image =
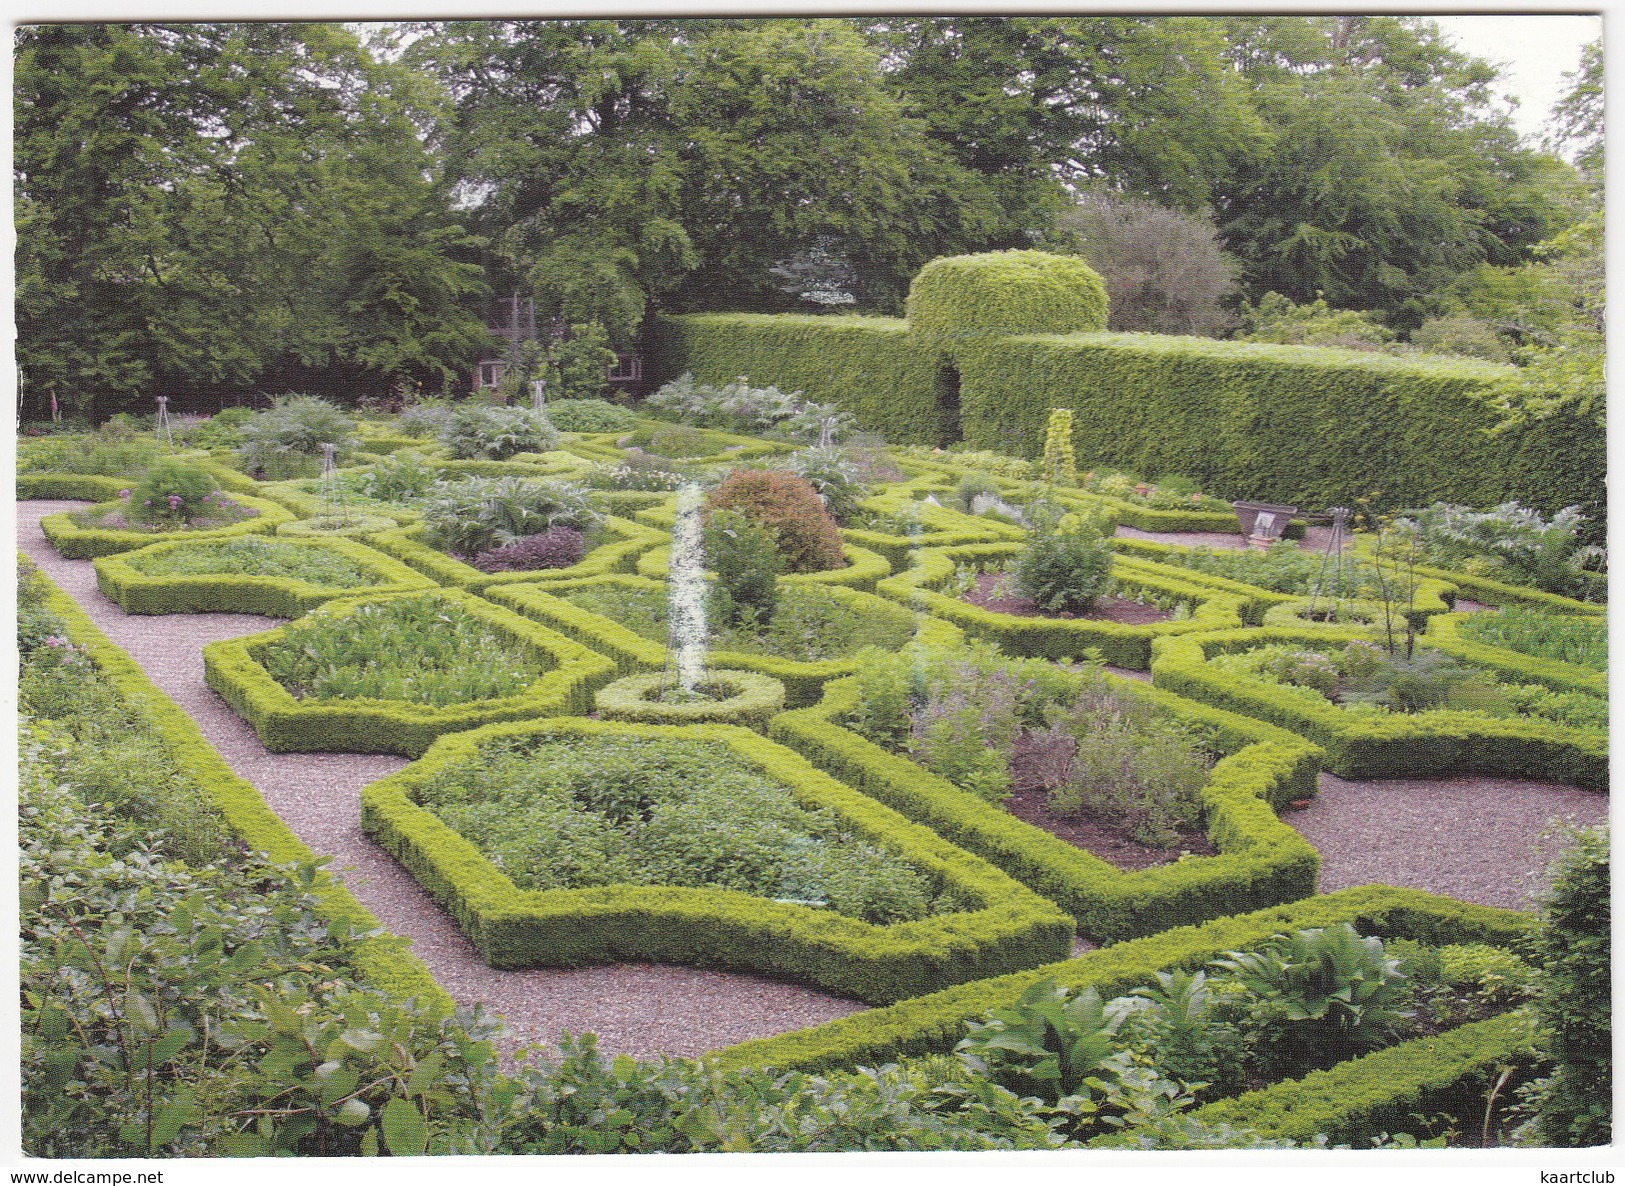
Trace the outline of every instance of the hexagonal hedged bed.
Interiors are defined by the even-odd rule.
[[[793,979],[878,1004],[1059,958],[1069,951],[1074,920],[992,866],[822,772],[798,755],[745,729],[725,725],[657,726],[564,718],[525,725],[497,725],[440,740],[418,763],[363,790],[363,826],[444,904],[489,963],[502,967],[554,966],[633,959],[729,968]]]
[[[593,693],[615,676],[614,662],[547,628],[469,594],[451,589],[339,600],[283,627],[261,634],[209,644],[204,649],[206,679],[255,730],[264,746],[274,752],[376,752],[418,757],[439,735],[497,722],[588,712]]]

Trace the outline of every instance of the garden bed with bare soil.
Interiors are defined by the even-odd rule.
[[[1043,610],[1032,599],[1002,587],[1011,583],[1007,574],[983,573],[977,576],[975,586],[960,598],[966,603],[994,612],[1026,617],[1037,617],[1058,620],[1108,621],[1128,625],[1141,625],[1173,620],[1172,613],[1130,599],[1112,596],[1099,598],[1093,611],[1086,614]]]

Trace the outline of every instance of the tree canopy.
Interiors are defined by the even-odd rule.
[[[1392,16],[950,16],[444,20],[374,28],[366,43],[349,27],[324,23],[32,25],[17,30],[15,143],[19,352],[27,408],[55,394],[71,408],[113,408],[163,388],[275,390],[317,379],[330,389],[375,390],[403,379],[455,382],[490,345],[480,322],[486,292],[532,296],[542,317],[603,326],[616,349],[632,349],[650,311],[850,309],[897,313],[914,273],[934,257],[1075,241],[1085,220],[1103,264],[1113,234],[1118,292],[1139,291],[1133,325],[1224,332],[1231,299],[1367,312],[1400,337],[1427,323],[1429,341],[1467,340],[1465,318],[1522,320],[1530,334],[1507,349],[1540,349],[1533,302],[1512,313],[1493,295],[1586,268],[1584,219],[1597,207],[1602,161],[1601,46],[1587,52],[1543,150],[1523,144],[1492,97],[1495,67],[1452,49],[1428,19]],[[1159,228],[1202,250],[1201,281],[1179,271]],[[1599,282],[1563,304],[1600,309]]]
[[[453,217],[416,132],[422,86],[410,74],[372,60],[342,25],[312,24],[29,25],[17,31],[15,152],[18,353],[26,408],[56,397],[70,411],[106,410],[157,388],[250,387],[280,370],[338,367],[356,380],[461,371],[484,335],[464,300],[485,284],[471,241]]]

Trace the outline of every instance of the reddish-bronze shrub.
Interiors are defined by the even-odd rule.
[[[790,573],[822,571],[845,566],[840,529],[810,482],[798,475],[779,471],[738,470],[729,475],[709,497],[708,510],[734,509],[762,525],[771,534],[785,561],[786,569]]]

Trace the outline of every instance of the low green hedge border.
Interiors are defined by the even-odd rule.
[[[856,591],[873,592],[878,582],[892,573],[892,567],[882,555],[851,543],[845,543],[842,550],[847,564],[841,568],[815,572],[784,575],[778,578],[781,583],[850,588]],[[664,580],[669,578],[671,550],[669,542],[650,548],[638,557],[635,568],[637,575],[651,579]]]
[[[1327,751],[1326,768],[1339,777],[1373,779],[1398,777],[1417,778],[1477,775],[1550,781],[1601,790],[1608,786],[1608,740],[1605,734],[1523,719],[1488,719],[1461,712],[1437,711],[1415,716],[1393,713],[1378,718],[1352,715],[1328,701],[1324,708],[1304,704],[1279,687],[1212,669],[1206,660],[1215,653],[1274,643],[1325,645],[1373,637],[1370,630],[1329,627],[1309,629],[1269,628],[1227,631],[1159,640],[1151,670],[1156,687],[1272,723],[1312,739]]]
[[[313,479],[291,479],[282,481],[261,483],[259,490],[261,495],[285,506],[301,519],[315,518],[334,513],[348,513],[374,515],[388,518],[398,525],[416,522],[421,517],[417,511],[370,499],[357,498],[337,508],[330,507],[320,495],[309,488],[315,483]]]
[[[1522,1011],[1512,1011],[1433,1036],[1408,1041],[1305,1076],[1201,1107],[1189,1114],[1195,1120],[1212,1124],[1230,1124],[1272,1138],[1306,1141],[1323,1134],[1334,1142],[1362,1146],[1383,1135],[1412,1131],[1419,1120],[1444,1115],[1458,1119],[1471,1132],[1482,1122],[1488,1096],[1507,1067],[1528,1069],[1542,1061],[1531,1016]],[[1132,1135],[1097,1139],[1093,1144],[1108,1147],[1132,1144]]]
[[[1497,607],[1521,605],[1561,614],[1605,615],[1608,608],[1606,604],[1584,601],[1488,577],[1468,574],[1441,566],[1421,563],[1410,566],[1416,574],[1451,586],[1450,599],[1453,605],[1458,596]],[[1369,556],[1376,545],[1375,537],[1365,532],[1353,536],[1353,545],[1362,555]]]
[[[1154,572],[1158,572],[1249,599],[1243,617],[1249,625],[1261,625],[1272,607],[1307,601],[1305,595],[1276,592],[1233,579],[1183,566],[1176,557],[1196,550],[1185,546],[1130,538],[1116,538],[1111,543],[1121,558]],[[1418,575],[1415,593],[1401,608],[1396,602],[1396,612],[1421,630],[1430,616],[1451,611],[1455,589],[1447,581]]]
[[[630,571],[637,557],[651,548],[666,543],[666,537],[654,528],[616,516],[607,516],[603,528],[605,541],[591,549],[578,564],[556,569],[486,573],[422,541],[427,529],[420,523],[381,533],[369,541],[373,546],[412,567],[438,583],[479,593],[504,584],[564,580]]]
[[[1025,617],[991,611],[942,594],[936,590],[952,578],[959,564],[983,567],[1013,558],[1022,548],[1013,542],[920,550],[909,570],[877,583],[876,592],[953,623],[972,636],[987,639],[1010,655],[1064,660],[1074,659],[1097,648],[1108,665],[1144,671],[1150,665],[1152,640],[1160,637],[1242,626],[1242,599],[1209,587],[1150,572],[1141,567],[1114,564],[1113,573],[1120,592],[1144,592],[1183,599],[1194,606],[1188,619],[1137,625],[1094,620]]]
[[[61,512],[41,518],[41,530],[64,559],[88,559],[132,550],[168,540],[216,540],[254,534],[272,534],[281,524],[292,520],[295,516],[285,507],[266,499],[233,492],[231,501],[259,513],[242,521],[218,528],[154,532],[79,526],[72,517],[82,512]],[[85,509],[90,512],[104,512],[122,507],[122,501],[116,500]]]
[[[100,475],[45,472],[33,472],[16,474],[16,499],[20,501],[33,500],[81,500],[100,503],[116,500],[122,490],[130,488],[136,479]]]
[[[626,676],[598,691],[594,701],[600,716],[607,720],[672,725],[712,723],[736,725],[765,733],[771,718],[784,709],[786,691],[782,682],[756,672],[708,668],[704,675],[705,682],[729,691],[725,698],[670,703],[650,698],[650,693],[664,691],[675,681],[665,672]]]
[[[857,528],[842,528],[842,534],[849,542],[884,556],[893,571],[900,572],[909,566],[911,554],[922,547],[947,547],[988,542],[1019,541],[1025,537],[1025,528],[965,514],[951,508],[911,499],[906,495],[894,496],[889,490],[887,494],[866,499],[861,505],[870,511],[901,516],[916,516],[920,529],[917,534],[908,535]]]
[[[495,722],[582,714],[590,710],[592,694],[614,677],[614,662],[545,627],[464,591],[439,589],[429,595],[452,604],[527,645],[554,664],[542,678],[518,695],[443,707],[374,700],[307,704],[297,699],[271,677],[256,657],[285,636],[286,626],[252,636],[209,643],[204,648],[206,681],[253,727],[265,748],[273,752],[394,753],[416,758],[441,735]],[[332,600],[317,612],[343,614],[371,602],[424,593],[403,593]]]
[[[446,907],[486,960],[496,967],[567,966],[586,963],[638,960],[731,968],[802,982],[872,1003],[885,1003],[998,971],[1014,970],[1053,958],[1069,949],[1073,920],[993,867],[820,772],[800,756],[747,730],[725,725],[659,726],[583,720],[557,720],[524,725],[495,726],[443,739],[421,761],[362,790],[363,827]],[[414,790],[439,769],[472,756],[483,741],[561,736],[628,736],[715,742],[789,787],[804,806],[833,809],[856,833],[901,851],[905,859],[977,906],[971,910],[883,926],[800,905],[776,902],[729,890],[618,886],[576,890],[522,891],[469,842],[413,800]]]
[[[1462,612],[1435,616],[1429,620],[1426,638],[1427,644],[1456,655],[1469,662],[1495,671],[1517,682],[1541,684],[1558,691],[1581,691],[1604,697],[1608,695],[1608,674],[1580,665],[1531,655],[1464,637],[1460,629],[1461,623],[1477,613]]]
[[[278,537],[316,539],[341,538],[359,539],[396,529],[399,525],[398,520],[383,515],[361,514],[347,514],[342,511],[333,516],[298,520],[280,525],[276,533]],[[329,526],[325,523],[336,520],[342,522],[343,526]]]
[[[669,649],[608,618],[591,613],[564,600],[563,594],[570,589],[608,585],[636,589],[663,588],[663,584],[644,577],[614,575],[578,580],[496,586],[486,590],[486,596],[614,660],[621,675],[668,668],[670,661]],[[812,661],[804,661],[733,651],[708,651],[707,660],[713,666],[761,673],[783,683],[788,706],[801,707],[817,702],[827,681],[851,675],[856,669],[857,657]],[[928,618],[921,621],[917,636],[936,645],[948,645],[962,636],[952,625]],[[837,586],[825,586],[831,595],[860,609],[871,595]]]
[[[135,661],[101,632],[74,599],[52,584],[47,607],[65,622],[69,640],[83,648],[127,702],[140,708],[170,754],[218,806],[232,832],[250,848],[279,863],[302,863],[317,857],[269,807],[255,786],[235,773],[203,735],[196,721],[156,686]],[[327,917],[369,936],[360,943],[354,962],[367,982],[397,997],[416,998],[425,1011],[440,1016],[450,1015],[456,1004],[419,959],[408,952],[400,940],[382,931],[381,923],[336,879],[317,889]]]
[[[193,540],[178,540],[155,544],[143,549],[96,558],[93,562],[100,591],[128,614],[155,615],[177,613],[241,613],[293,619],[333,598],[434,587],[432,581],[395,560],[353,540],[332,537],[286,542],[348,559],[377,578],[366,586],[343,588],[324,587],[304,580],[244,574],[221,574],[150,576],[131,563],[132,558],[163,556],[195,545]]]
[[[1475,905],[1418,891],[1368,885],[1122,942],[1057,963],[948,989],[787,1034],[750,1040],[725,1049],[716,1055],[720,1068],[762,1067],[813,1072],[878,1065],[904,1057],[950,1051],[963,1035],[965,1021],[980,1019],[988,1010],[1014,1005],[1029,986],[1047,977],[1073,990],[1093,985],[1107,999],[1154,981],[1155,972],[1177,968],[1197,969],[1226,951],[1251,949],[1280,933],[1348,921],[1364,934],[1408,938],[1433,944],[1479,942],[1505,946],[1519,940],[1533,924],[1533,915]]]
[[[1276,816],[1275,808],[1315,794],[1320,750],[1289,732],[1135,684],[1133,688],[1171,715],[1208,732],[1226,755],[1213,769],[1203,792],[1209,836],[1221,853],[1134,872],[1123,871],[927,771],[908,758],[889,752],[836,723],[857,706],[858,692],[854,679],[832,683],[818,706],[780,715],[769,733],[854,787],[994,864],[1075,916],[1081,934],[1098,941],[1116,941],[1206,919],[1306,897],[1315,892],[1320,861],[1312,846]]]

